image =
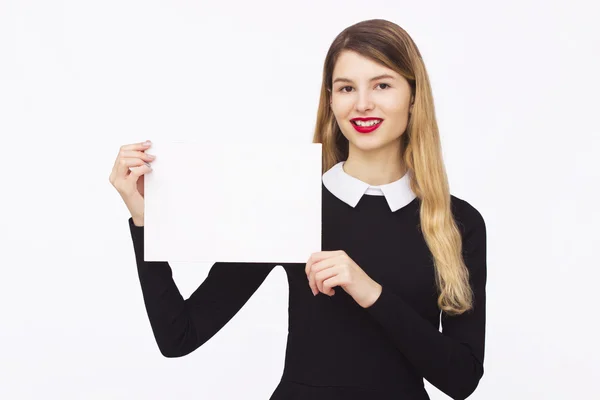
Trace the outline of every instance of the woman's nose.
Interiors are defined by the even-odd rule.
[[[373,102],[369,93],[367,92],[358,93],[356,104],[356,107],[357,111],[364,112],[362,111],[368,110],[373,108]]]

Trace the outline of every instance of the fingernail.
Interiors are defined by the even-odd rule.
[[[147,140],[148,141],[144,142],[144,145],[147,146],[151,144],[151,141]]]
[[[154,159],[155,157],[155,155],[151,154],[147,154],[150,158]]]

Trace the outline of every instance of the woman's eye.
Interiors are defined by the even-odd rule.
[[[338,90],[341,92],[344,92],[346,93],[349,92],[344,89],[352,89],[352,87],[350,86],[344,86],[346,87],[342,87]],[[386,87],[390,87],[390,85],[386,83],[381,83],[376,86],[381,87],[379,86],[384,85],[387,86],[382,89],[385,89]]]

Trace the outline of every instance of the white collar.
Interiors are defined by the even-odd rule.
[[[323,174],[322,179],[324,185],[332,194],[352,207],[356,207],[363,195],[383,195],[385,198],[392,212],[394,212],[410,203],[416,196],[410,187],[410,178],[408,173],[398,180],[388,184],[377,186],[372,186],[346,173],[343,168],[344,161],[341,161]]]

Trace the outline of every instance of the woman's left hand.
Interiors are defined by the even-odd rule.
[[[306,264],[305,270],[309,283],[310,288],[315,296],[320,292],[330,296],[335,294],[333,287],[339,286],[351,296],[361,307],[366,308],[370,306],[379,298],[382,289],[381,285],[368,276],[343,250],[337,251],[324,251],[313,253]]]

